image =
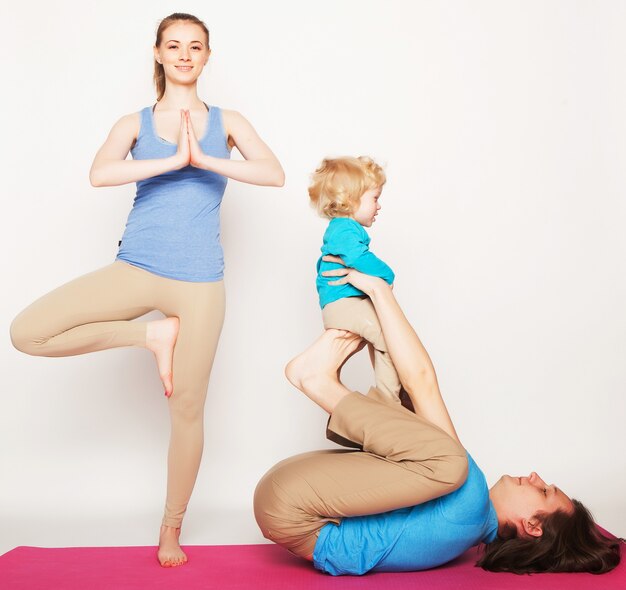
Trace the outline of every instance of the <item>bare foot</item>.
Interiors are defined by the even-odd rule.
[[[285,375],[292,384],[299,389],[307,382],[315,379],[321,374],[327,376],[337,376],[340,370],[347,359],[363,347],[365,343],[359,336],[344,330],[328,329],[307,349],[289,362],[285,368]]]
[[[187,556],[182,550],[179,544],[180,528],[165,526],[161,526],[159,541],[159,547],[157,555],[159,561],[162,567],[176,567],[187,563]]]
[[[337,380],[341,381],[341,372],[343,368],[350,358],[356,354],[366,346],[373,347],[366,340],[362,339],[356,348],[350,352],[346,358],[342,362],[337,371]],[[350,336],[354,336],[354,334],[347,332]]]
[[[172,372],[173,353],[177,338],[179,329],[179,319],[176,317],[170,317],[162,320],[148,322],[146,333],[146,347],[154,353],[157,364],[158,371],[164,387],[166,396],[170,397],[173,391]]]
[[[285,369],[285,375],[290,382],[312,400],[330,413],[341,398],[349,392],[339,383],[338,374],[346,359],[363,347],[364,343],[359,336],[346,331],[330,329],[324,332],[309,348],[289,362]]]

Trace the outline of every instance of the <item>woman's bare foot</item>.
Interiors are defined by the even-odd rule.
[[[160,530],[159,547],[157,556],[162,567],[175,567],[183,565],[187,562],[187,556],[182,550],[179,544],[180,528],[171,527],[162,525]]]
[[[289,362],[285,369],[285,375],[290,382],[326,411],[332,413],[335,406],[349,391],[338,381],[338,374],[346,359],[363,347],[364,343],[359,336],[343,330],[328,329],[309,348]]]
[[[146,347],[154,353],[159,374],[164,386],[166,396],[170,397],[173,390],[172,371],[173,353],[177,338],[179,329],[179,319],[176,317],[170,317],[162,320],[157,320],[148,322],[146,332]]]

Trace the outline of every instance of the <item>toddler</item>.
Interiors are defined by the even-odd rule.
[[[400,403],[400,381],[390,357],[374,307],[369,298],[361,291],[349,284],[334,286],[327,284],[336,277],[323,277],[321,272],[340,268],[339,264],[323,261],[322,256],[333,255],[342,258],[346,265],[364,273],[382,278],[391,285],[395,279],[392,269],[369,250],[370,239],[365,229],[372,226],[380,209],[379,199],[386,177],[382,168],[368,156],[325,159],[313,175],[308,191],[312,202],[320,215],[330,220],[323,238],[322,255],[318,260],[316,282],[325,329],[342,329],[358,334],[370,343],[377,388],[387,399]]]

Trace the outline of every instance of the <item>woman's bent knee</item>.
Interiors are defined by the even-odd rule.
[[[269,470],[258,483],[254,492],[253,504],[255,517],[260,528],[266,538],[276,541],[276,535],[269,535],[269,531],[283,528],[285,523],[296,523],[302,520],[302,510],[296,506],[292,500],[292,491],[288,479],[281,478],[283,471],[281,462]]]
[[[261,478],[255,490],[253,503],[255,519],[264,537],[284,547],[294,554],[311,561],[320,528],[325,524],[326,520],[308,515],[292,501],[288,493],[275,480],[276,468],[273,468]]]
[[[272,508],[276,500],[272,478],[268,473],[260,480],[255,489],[253,501],[253,506],[255,518],[260,529],[264,537],[270,540],[274,540],[269,532],[272,520],[272,515],[275,511]]]
[[[13,346],[18,350],[24,353],[32,355],[37,355],[37,339],[29,329],[28,324],[24,319],[24,314],[20,313],[12,322],[10,328],[10,336]]]
[[[447,462],[447,479],[450,483],[452,487],[451,492],[461,487],[465,482],[467,478],[469,465],[467,455],[463,454],[464,455],[457,455],[449,456]]]

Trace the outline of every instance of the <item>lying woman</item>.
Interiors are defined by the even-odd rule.
[[[363,345],[359,337],[344,331],[328,330],[307,350],[287,364],[286,374],[289,381],[329,414],[328,431],[333,440],[344,440],[347,446],[360,446],[360,450],[317,451],[296,456],[278,463],[259,481],[254,498],[255,517],[265,537],[314,563],[315,567],[332,575],[363,574],[369,571],[412,571],[435,567],[451,560],[480,542],[486,545],[477,565],[491,571],[532,572],[608,572],[620,562],[619,542],[602,536],[586,508],[554,485],[547,485],[535,472],[523,477],[502,476],[489,490],[484,475],[461,444],[440,393],[434,367],[422,343],[404,315],[386,281],[348,268],[328,272],[338,278],[334,284],[350,284],[369,295],[378,315],[391,357],[414,411],[387,402],[373,387],[367,396],[347,390],[339,380],[340,368]]]

